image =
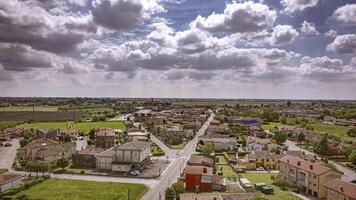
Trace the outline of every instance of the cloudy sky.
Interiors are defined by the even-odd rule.
[[[243,98],[301,98],[324,99],[356,99],[356,0],[258,0],[252,1],[198,0],[18,0],[0,0],[0,96],[45,96],[142,97]]]

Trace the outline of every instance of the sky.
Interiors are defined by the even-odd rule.
[[[0,0],[0,96],[103,97],[234,98],[292,99],[356,99],[356,0],[239,0],[233,1],[217,0],[28,0]]]

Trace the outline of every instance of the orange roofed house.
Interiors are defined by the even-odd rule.
[[[49,162],[55,160],[59,157],[66,156],[70,156],[74,153],[75,153],[76,148],[76,144],[77,143],[73,142],[60,143],[54,140],[48,139],[37,139],[30,142],[30,143],[26,145],[26,155],[27,159],[32,161],[37,160]]]
[[[334,170],[323,165],[304,160],[300,158],[288,155],[286,155],[281,158],[278,161],[279,176],[278,177],[279,180],[287,183],[297,188],[303,192],[318,198],[321,199],[326,197],[326,189],[323,185],[331,180],[341,177],[340,173]]]
[[[341,180],[342,179],[334,179],[324,184],[324,186],[326,189],[326,200],[356,200],[356,184],[355,184]]]
[[[96,146],[99,147],[106,149],[108,149],[114,146],[115,146],[115,142],[116,136],[114,130],[110,128],[97,128],[95,132]]]

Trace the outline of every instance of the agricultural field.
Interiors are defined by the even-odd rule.
[[[346,132],[350,129],[349,128],[344,126],[338,125],[328,124],[320,122],[315,122],[317,123],[311,123],[310,126],[314,128],[315,131],[320,133],[321,134],[327,134],[336,136],[342,139],[345,139],[352,140],[356,141],[356,138],[349,137]]]
[[[274,185],[272,185],[273,182],[271,178],[271,174],[265,173],[264,174],[258,173],[253,173],[255,174],[249,173],[240,174],[243,175],[241,176],[248,179],[252,184],[259,183],[265,183],[270,186],[274,189],[274,194],[272,195],[267,195],[268,199],[273,200],[300,200],[300,198],[294,195],[289,191],[284,191],[282,190],[278,187]]]
[[[0,108],[0,111],[4,112],[8,112],[23,111],[31,111],[32,113],[33,107],[31,106],[10,106],[8,107],[4,107]],[[35,111],[47,112],[54,111],[58,111],[58,107],[56,106],[35,106]]]
[[[35,121],[40,122],[47,122],[52,121],[50,122],[57,121],[73,121],[75,116],[75,120],[81,119],[82,116],[88,114],[87,112],[81,112],[83,111],[77,112],[63,112],[59,111],[57,112],[53,111],[39,112],[35,111]],[[0,112],[0,121],[28,121],[33,119],[33,112],[31,111],[17,111],[15,112]]]
[[[30,188],[19,193],[19,195],[25,194],[31,199],[36,199],[57,200],[62,200],[66,199],[75,200],[79,200],[83,199],[90,200],[116,200],[120,199],[125,200],[129,199],[132,200],[139,200],[147,190],[147,187],[141,184],[118,183],[104,182],[86,181],[78,180],[56,179],[49,179],[44,182],[34,186]]]
[[[34,128],[32,129],[41,129],[48,130],[58,128],[65,130],[66,129],[73,129],[87,133],[92,129],[98,128],[101,127],[105,127],[124,130],[126,129],[125,123],[121,121],[117,121],[109,122],[106,121],[102,122],[80,122],[76,123],[70,122],[54,122],[34,123],[28,123],[17,126],[28,129]]]

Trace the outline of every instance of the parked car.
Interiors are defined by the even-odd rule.
[[[130,172],[131,175],[136,176],[140,175],[140,172],[138,170],[134,170]]]
[[[255,169],[258,171],[262,171],[266,170],[262,167],[259,167]]]

